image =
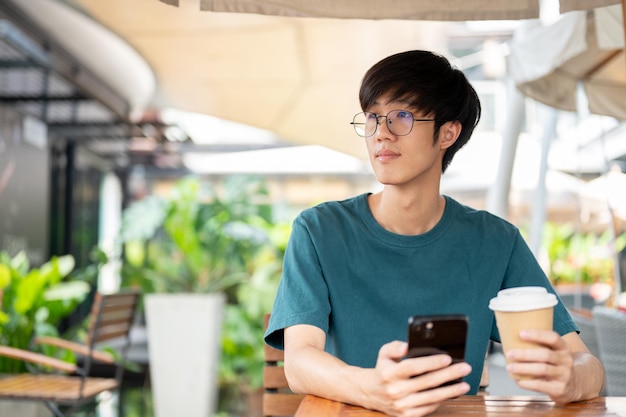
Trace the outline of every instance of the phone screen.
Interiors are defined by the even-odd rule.
[[[466,315],[432,315],[430,316],[413,316],[409,318],[408,329],[408,339],[409,347],[407,357],[418,357],[444,353],[452,357],[452,363],[456,363],[464,361],[466,340],[468,327],[468,319]],[[449,382],[443,385],[449,385],[460,381],[461,380]]]

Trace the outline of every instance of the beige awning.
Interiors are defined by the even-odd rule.
[[[429,0],[413,1],[398,1],[394,2],[377,0],[280,0],[200,0],[200,10],[222,12],[252,13],[272,15],[308,17],[324,17],[350,19],[400,19],[423,20],[455,21],[476,20],[511,20],[535,18],[539,15],[539,0],[484,0],[456,1]],[[178,1],[166,0],[167,4],[176,4]]]
[[[270,15],[318,17],[372,19],[401,19],[455,21],[480,20],[509,20],[539,18],[539,0],[478,0],[460,1],[432,0],[393,2],[377,0],[271,0],[200,0],[200,9],[206,11],[264,14]],[[576,10],[587,10],[617,4],[622,0],[560,0],[560,13]],[[180,0],[159,0],[170,5],[178,5]]]
[[[428,49],[448,54],[445,35],[450,22],[431,20],[520,19],[538,16],[538,0],[514,1],[507,0],[417,1],[390,2],[359,0],[346,1],[328,0],[305,1],[287,0],[169,0],[165,2],[157,0],[75,0],[88,14],[108,27],[135,48],[155,71],[159,92],[153,103],[155,107],[171,107],[209,115],[273,131],[282,139],[298,144],[320,144],[361,158],[365,158],[365,150],[348,123],[359,109],[357,97],[360,80],[367,68],[389,54],[410,49]],[[333,16],[342,18],[318,17],[284,17],[289,16]],[[70,30],[59,25],[59,30]],[[620,0],[594,0],[615,2]]]
[[[534,22],[516,33],[511,43],[510,71],[519,89],[525,94],[543,103],[561,109],[571,111],[583,110],[577,90],[580,84],[584,89],[589,110],[595,114],[611,116],[626,121],[626,57],[624,53],[624,27],[621,6],[616,5],[598,9],[592,12],[578,11],[568,13],[552,25],[543,26],[538,22]]]
[[[170,107],[209,115],[269,130],[285,140],[297,144],[318,144],[365,159],[365,147],[349,123],[355,113],[359,112],[358,90],[362,75],[371,65],[389,54],[405,50],[422,48],[446,52],[446,22],[403,20],[369,20],[314,18],[291,18],[253,14],[200,12],[197,1],[181,1],[178,8],[153,0],[77,0],[85,11],[123,38],[143,56],[155,72],[159,93],[154,102],[156,107]]]

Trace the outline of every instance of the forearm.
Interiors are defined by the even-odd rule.
[[[285,360],[285,371],[291,389],[295,392],[300,393],[311,394],[341,402],[354,404],[369,408],[378,409],[377,404],[372,403],[373,396],[368,394],[374,387],[374,370],[351,366],[331,355],[314,347],[304,347],[292,353],[286,353]]]

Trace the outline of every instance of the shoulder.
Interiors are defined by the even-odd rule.
[[[345,200],[329,201],[325,202],[304,210],[296,218],[296,223],[313,224],[318,223],[322,221],[326,222],[330,220],[341,221],[358,216],[364,211],[367,203],[367,194],[362,194]]]
[[[478,209],[462,204],[449,196],[445,196],[448,211],[456,223],[456,227],[466,227],[480,233],[485,233],[491,236],[505,236],[512,237],[520,234],[519,230],[516,226],[504,219],[491,213],[486,210]]]

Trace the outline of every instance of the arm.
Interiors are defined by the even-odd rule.
[[[397,341],[386,344],[379,351],[376,368],[368,369],[351,366],[324,351],[326,337],[323,331],[313,326],[305,325],[297,325],[285,329],[285,371],[290,386],[294,392],[310,394],[385,412],[395,417],[411,410],[414,416],[422,416],[434,412],[442,401],[467,393],[470,387],[466,382],[430,390],[440,384],[469,374],[471,370],[468,364],[463,363],[450,366],[451,358],[446,355],[442,355],[402,360],[408,348],[406,343]]]
[[[519,362],[506,366],[509,371],[536,376],[532,379],[517,381],[520,387],[545,393],[555,402],[561,404],[598,397],[604,385],[605,377],[604,369],[600,361],[591,354],[576,332],[569,333],[561,337],[556,332],[550,331],[533,331],[529,330],[522,332],[520,336],[525,340],[534,341],[545,345],[547,349],[521,349],[513,350],[508,353],[508,358]]]

